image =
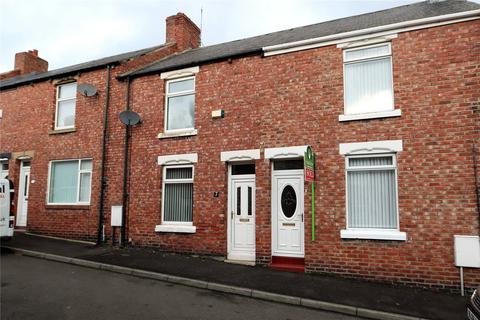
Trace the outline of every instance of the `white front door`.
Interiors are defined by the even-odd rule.
[[[239,260],[253,262],[255,261],[255,175],[230,175],[229,202],[228,248],[227,258],[230,260]]]
[[[16,225],[18,226],[25,227],[27,223],[28,202],[30,179],[30,162],[24,161],[21,164],[20,174],[20,178],[18,192],[18,199],[17,214]]]
[[[303,170],[283,170],[281,171],[273,171],[272,182],[272,255],[276,256],[297,257],[304,258],[304,176]]]

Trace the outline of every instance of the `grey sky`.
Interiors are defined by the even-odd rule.
[[[405,0],[363,1],[289,0],[204,0],[192,1],[122,0],[0,0],[0,73],[13,69],[14,53],[38,48],[40,56],[48,61],[50,70],[115,54],[139,49],[160,44],[165,41],[165,18],[178,12],[184,12],[200,27],[201,10],[203,6],[202,45],[209,45],[290,28],[393,7],[419,1]]]

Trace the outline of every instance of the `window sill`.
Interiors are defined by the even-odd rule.
[[[159,133],[157,137],[159,139],[164,139],[168,138],[181,137],[194,136],[198,134],[198,130],[196,129],[191,129],[193,130],[175,132],[171,132]]]
[[[45,209],[62,210],[88,210],[90,209],[90,205],[77,205],[73,204],[69,205],[61,204],[63,205],[48,204],[46,206],[45,204]]]
[[[155,232],[177,233],[195,233],[196,231],[196,226],[184,225],[156,225],[155,230]]]
[[[385,118],[392,117],[397,117],[401,116],[401,109],[394,109],[396,110],[381,112],[369,113],[361,114],[343,115],[339,115],[339,120],[340,122],[349,121],[361,120],[370,119]]]
[[[341,230],[340,234],[342,239],[361,239],[382,240],[387,240],[406,241],[406,233],[394,230],[364,229],[348,229],[346,230]]]
[[[61,134],[73,132],[76,132],[76,129],[74,128],[69,128],[65,129],[59,129],[51,130],[47,133],[50,135]]]

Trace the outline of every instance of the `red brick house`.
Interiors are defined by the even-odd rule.
[[[165,250],[225,256],[228,260],[268,265],[301,271],[325,273],[419,286],[454,289],[459,287],[459,278],[454,259],[454,235],[478,236],[480,227],[478,157],[476,153],[480,139],[479,105],[480,101],[480,5],[464,1],[424,2],[211,46],[189,49],[146,65],[117,71],[111,95],[105,169],[106,188],[104,205],[100,206],[100,172],[91,188],[90,214],[95,217],[101,206],[105,215],[106,234],[110,237],[109,216],[112,206],[123,206],[126,214],[126,237],[132,245],[160,247]],[[94,238],[98,221],[90,228],[76,229],[74,225],[78,215],[69,207],[57,209],[46,201],[47,187],[54,177],[47,171],[53,160],[68,157],[93,159],[93,176],[100,170],[101,132],[89,130],[92,152],[74,146],[83,142],[51,141],[50,150],[34,151],[38,161],[36,217],[29,218],[28,229],[40,233],[82,238]],[[125,191],[122,191],[125,127],[113,120],[123,109],[131,109],[140,115],[142,122],[131,128]],[[5,80],[1,82],[1,109],[8,110],[5,95],[13,105],[20,89],[27,102],[36,91],[35,87],[10,83],[5,90]],[[315,195],[312,200],[312,184],[304,179],[304,154],[310,146],[315,154]],[[480,281],[479,269],[466,268],[465,284],[471,288]],[[20,150],[13,138],[2,138],[1,152]],[[6,129],[5,112],[0,127],[3,133],[18,130],[12,125]],[[198,30],[192,27],[176,34],[198,36]],[[18,164],[16,153],[9,161],[11,167]],[[37,148],[47,148],[48,135]],[[80,161],[78,175],[85,174]],[[59,150],[82,154],[64,155]],[[57,216],[54,228],[47,226]]]
[[[16,227],[25,228],[29,231],[49,235],[79,239],[94,240],[102,230],[103,220],[99,225],[99,217],[103,216],[103,205],[109,185],[106,175],[115,176],[115,168],[108,168],[108,158],[117,156],[110,153],[110,138],[122,124],[118,122],[118,112],[124,109],[125,83],[116,80],[116,76],[175,53],[200,46],[199,30],[183,13],[167,18],[167,41],[163,45],[108,57],[60,69],[47,71],[48,62],[38,57],[38,50],[19,53],[15,55],[15,69],[0,75],[0,108],[2,115],[0,121],[0,158],[3,177],[8,175],[22,192],[17,192],[15,202],[17,206]],[[85,84],[93,86],[97,92],[92,96],[88,96],[76,89]]]

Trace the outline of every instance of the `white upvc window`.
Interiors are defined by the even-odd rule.
[[[76,101],[77,83],[75,82],[65,84],[57,86],[56,108],[55,117],[55,130],[68,129],[74,128],[75,126]]]
[[[382,239],[387,240],[405,240],[405,233],[399,232],[398,192],[397,175],[396,154],[370,154],[364,155],[346,156],[346,197],[347,229],[342,231],[342,238],[348,238]]]
[[[393,82],[392,60],[391,43],[381,43],[357,48],[347,49],[343,50],[344,66],[344,114],[348,120],[348,116],[364,114],[381,114],[387,116],[395,116],[399,113],[393,113],[394,109]]]
[[[193,192],[194,170],[193,165],[181,165],[179,166],[164,166],[163,170],[162,215],[162,224],[170,224],[190,226],[193,225]]]
[[[175,133],[195,130],[194,129],[195,101],[195,76],[190,76],[171,80],[167,80],[166,85],[165,120],[165,133]]]
[[[47,203],[49,204],[62,205],[90,205],[92,169],[92,159],[76,159],[74,160],[58,160],[50,162],[49,171]]]

